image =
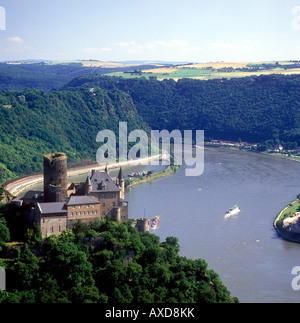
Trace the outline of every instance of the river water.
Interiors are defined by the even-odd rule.
[[[208,267],[218,273],[221,279],[233,296],[238,297],[241,302],[260,303],[273,302],[300,302],[300,291],[294,291],[291,284],[294,277],[291,272],[294,266],[300,266],[300,244],[290,243],[280,238],[273,227],[273,221],[277,213],[293,200],[300,191],[300,163],[250,152],[223,148],[205,148],[205,164],[204,173],[198,177],[186,177],[184,165],[173,175],[130,188],[124,194],[129,203],[130,218],[161,216],[160,226],[154,233],[163,241],[169,236],[179,237],[180,254],[188,258],[202,258],[208,263]],[[226,211],[236,203],[242,212],[227,219],[224,218]],[[149,166],[127,167],[124,171],[125,174],[138,170],[150,169]],[[73,180],[84,180],[86,175],[72,179]],[[110,175],[115,176],[118,171],[112,171]],[[41,189],[38,184],[34,189]],[[155,170],[160,168],[150,167]]]
[[[300,190],[300,163],[250,152],[220,148],[205,148],[205,167],[203,175],[198,177],[186,177],[184,166],[174,175],[140,186],[133,187],[126,193],[126,197],[130,204],[130,216],[136,218],[142,216],[145,208],[147,218],[157,214],[161,215],[160,228],[154,232],[164,241],[167,236],[178,237],[181,249],[180,254],[189,258],[203,258],[208,264],[208,268],[216,271],[233,296],[238,297],[241,302],[300,302],[300,291],[294,291],[291,286],[293,277],[291,273],[293,266],[300,266],[300,245],[282,240],[273,228],[273,221],[277,213],[289,203],[295,199]],[[241,211],[238,215],[225,219],[224,215],[227,210],[237,203]]]

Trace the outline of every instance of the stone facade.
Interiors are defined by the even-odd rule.
[[[150,220],[147,218],[142,218],[135,220],[132,225],[134,227],[140,232],[144,233],[149,232],[150,226]]]
[[[55,202],[62,201],[66,198],[68,185],[67,178],[67,158],[66,154],[62,153],[56,153],[52,154],[47,154],[43,156],[44,162],[44,202]]]
[[[67,229],[67,210],[65,205],[63,202],[47,203],[41,203],[37,202],[34,208],[34,212],[35,220],[40,226],[43,238],[53,234],[61,234],[63,230]]]
[[[89,225],[100,219],[101,215],[100,208],[100,202],[96,199],[92,197],[84,196],[79,196],[77,197],[75,196],[70,198],[69,202],[67,204],[67,227],[71,229],[78,220],[80,220],[85,223]]]
[[[57,234],[60,235],[67,227],[67,217],[65,216],[54,216],[52,217],[42,217],[40,224],[41,228],[41,232],[43,237],[47,237],[53,234]]]

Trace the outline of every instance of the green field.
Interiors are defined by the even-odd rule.
[[[203,80],[226,78],[226,79],[251,76],[255,75],[259,76],[260,75],[281,74],[285,75],[300,74],[300,65],[296,62],[260,62],[256,63],[216,62],[217,63],[195,64],[174,66],[161,68],[158,66],[154,66],[153,70],[132,70],[132,72],[122,73],[111,73],[106,75],[117,76],[125,78],[130,78],[143,77],[147,78],[154,77],[159,80],[168,79],[172,79],[176,80],[184,78],[191,78]]]

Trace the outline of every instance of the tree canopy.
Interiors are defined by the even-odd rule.
[[[7,303],[130,303],[209,303],[222,302],[229,303],[238,302],[237,298],[231,297],[230,293],[221,281],[217,273],[207,269],[207,263],[201,259],[193,260],[179,255],[180,246],[177,237],[168,237],[165,242],[161,242],[158,236],[149,233],[141,234],[131,226],[131,221],[121,224],[107,220],[95,223],[91,228],[80,222],[75,232],[68,230],[64,231],[60,236],[54,235],[44,239],[40,239],[38,244],[24,243],[19,249],[17,253],[13,253],[8,246],[2,248],[0,255],[3,266],[6,270],[7,276],[7,291],[0,291],[0,302]]]
[[[74,78],[65,88],[72,87],[72,88],[89,86],[93,84],[105,89],[117,88],[130,94],[139,114],[151,128],[159,130],[166,129],[170,131],[175,129],[184,130],[204,130],[207,138],[238,140],[260,143],[269,140],[279,140],[283,142],[294,142],[300,145],[300,114],[299,110],[300,94],[299,90],[300,80],[300,75],[265,75],[231,79],[217,79],[205,81],[193,79],[181,79],[176,82],[171,80],[158,81],[154,78],[148,79],[144,78],[122,79],[124,78],[91,75]]]

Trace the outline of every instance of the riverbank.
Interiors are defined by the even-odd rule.
[[[169,166],[164,170],[148,175],[142,176],[128,180],[129,182],[126,186],[126,188],[130,188],[130,187],[148,182],[170,175],[176,173],[180,166],[176,166]]]
[[[40,174],[35,174],[22,177],[14,179],[3,184],[3,188],[7,191],[13,196],[17,196],[21,192],[31,186],[39,183],[43,182],[43,173],[38,173]],[[115,169],[120,167],[135,166],[133,165],[145,164],[153,160],[160,158],[166,158],[166,154],[160,154],[152,156],[135,160],[126,161],[118,162],[117,163],[108,165],[108,169]],[[93,169],[98,171],[105,169],[106,165],[100,165],[97,163],[86,166],[73,168],[68,170],[68,177],[75,176],[87,173]]]
[[[283,238],[291,242],[300,243],[300,230],[299,226],[300,214],[297,214],[299,206],[299,200],[297,199],[291,203],[278,213],[274,221],[273,225],[278,234]]]
[[[204,147],[219,147],[230,148],[234,149],[245,150],[258,153],[267,155],[273,157],[277,157],[295,161],[300,163],[300,156],[296,156],[291,153],[293,152],[288,152],[280,151],[280,150],[276,148],[272,150],[260,151],[257,150],[258,144],[254,144],[245,142],[238,142],[219,140],[212,140],[214,141],[206,142],[204,143]]]

